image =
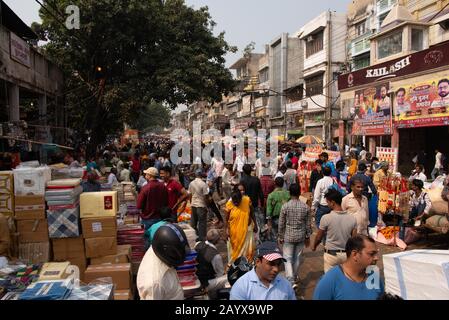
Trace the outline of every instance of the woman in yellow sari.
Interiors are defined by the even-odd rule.
[[[228,265],[231,265],[238,257],[245,256],[250,261],[252,261],[255,249],[255,245],[254,232],[257,232],[257,226],[250,198],[246,196],[244,186],[240,184],[237,189],[233,192],[231,199],[227,203],[225,209],[225,228],[228,241]]]
[[[351,152],[350,155],[350,165],[348,169],[348,180],[357,173],[358,163],[356,154],[353,152]]]

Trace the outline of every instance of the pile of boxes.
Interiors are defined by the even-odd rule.
[[[13,171],[2,171],[0,174],[0,212],[7,217],[12,217],[14,214],[14,186]]]
[[[33,263],[41,263],[49,261],[50,257],[50,246],[48,230],[48,223],[46,218],[45,203],[45,193],[46,183],[51,180],[51,168],[44,166],[42,167],[23,167],[13,170],[14,182],[14,215],[18,237],[19,247],[19,258],[25,261]]]
[[[79,220],[80,216],[79,211],[79,197],[83,190],[80,184],[80,179],[62,179],[60,180],[54,180],[47,183],[45,198],[48,207],[47,214],[50,238],[66,238],[77,237],[80,235]]]
[[[136,274],[140,263],[145,253],[143,231],[139,221],[139,211],[135,206],[135,189],[126,186],[123,200],[126,205],[127,224],[117,226],[118,200],[117,191],[83,193],[79,178],[70,178],[51,180],[51,169],[47,167],[26,167],[8,172],[0,172],[0,212],[14,218],[19,246],[17,255],[21,261],[31,264],[43,264],[38,283],[29,287],[23,297],[35,295],[36,291],[43,290],[52,283],[61,290],[54,297],[50,294],[38,298],[46,299],[59,298],[64,294],[64,299],[77,300],[88,297],[99,300],[107,299],[110,291],[110,299],[123,300],[134,299],[133,270]],[[80,288],[66,282],[72,278],[68,274],[79,271],[79,279],[88,285]],[[72,287],[65,292],[65,286]]]
[[[133,299],[133,286],[130,260],[131,256],[131,245],[117,245],[117,213],[118,207],[116,191],[107,191],[105,192],[99,192],[85,193],[81,194],[80,203],[81,222],[85,246],[86,257],[90,259],[90,264],[87,268],[85,274],[84,282],[88,283],[99,278],[111,277],[114,284],[116,285],[114,295],[117,294],[116,298],[125,299]]]

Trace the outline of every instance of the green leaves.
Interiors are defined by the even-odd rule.
[[[136,124],[141,128],[150,127],[155,123],[168,126],[169,113],[164,105],[174,108],[179,104],[186,104],[199,100],[220,101],[223,94],[231,90],[234,86],[232,75],[224,66],[224,57],[227,52],[236,50],[225,41],[223,33],[216,37],[213,33],[214,24],[206,7],[196,10],[186,6],[183,0],[120,0],[53,0],[45,2],[48,10],[40,9],[42,25],[34,24],[32,28],[49,41],[44,48],[51,59],[61,66],[66,76],[66,102],[74,127],[79,130],[92,132],[92,138],[99,139],[108,134],[120,129],[125,121],[132,126]],[[80,9],[80,30],[69,30],[64,26],[65,18],[65,8],[69,5],[77,5]],[[95,77],[95,66],[101,66],[105,72],[106,81],[103,88]]]

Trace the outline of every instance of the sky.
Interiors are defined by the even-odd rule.
[[[207,5],[212,18],[217,24],[213,32],[217,34],[224,30],[226,40],[230,45],[237,46],[240,51],[235,54],[228,54],[226,58],[228,67],[240,57],[244,48],[253,41],[256,43],[255,52],[263,53],[265,45],[285,31],[292,34],[299,30],[303,25],[324,11],[330,10],[340,12],[346,12],[349,0],[185,0],[186,4],[195,8],[199,8]],[[35,0],[3,0],[28,25],[35,21],[40,21],[38,13],[40,6]]]
[[[351,0],[185,0],[186,4],[197,9],[203,6],[207,6],[212,18],[217,24],[214,30],[215,35],[224,31],[226,40],[230,45],[238,47],[239,51],[235,54],[227,54],[226,59],[226,67],[232,65],[242,55],[242,51],[250,42],[255,42],[255,53],[264,53],[264,46],[284,32],[293,34],[300,29],[303,25],[323,12],[328,10],[345,13]],[[4,0],[17,15],[28,25],[35,21],[40,21],[38,13],[40,6],[35,0]]]

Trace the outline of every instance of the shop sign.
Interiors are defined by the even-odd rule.
[[[11,59],[16,61],[28,67],[31,67],[31,59],[30,46],[23,40],[19,37],[13,33],[11,31],[10,36],[10,51]]]
[[[351,109],[351,116],[354,120],[352,131],[352,135],[376,136],[381,135],[392,135],[391,114],[391,100],[388,94],[389,86],[388,84],[383,84],[378,86],[356,91],[355,92],[354,105]]]
[[[292,112],[302,110],[301,100],[290,103],[287,103],[286,106],[287,112]]]
[[[428,49],[400,58],[396,59],[380,64],[355,71],[348,74],[343,74],[338,77],[338,89],[343,90],[359,86],[365,85],[370,83],[414,74],[415,73],[426,71],[437,68],[447,66],[449,63],[449,41],[432,47]]]
[[[395,125],[400,128],[424,127],[445,125],[449,124],[449,79],[432,79],[425,82],[412,84],[395,89],[394,113],[395,115]]]

